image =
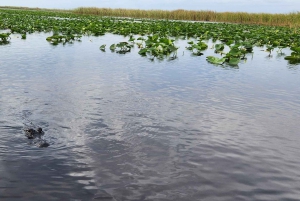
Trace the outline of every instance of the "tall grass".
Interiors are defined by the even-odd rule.
[[[25,10],[29,10],[42,11],[46,11],[61,12],[73,12],[73,10],[59,9],[52,9],[42,8],[34,7],[36,8],[28,7],[12,6],[0,6],[0,9],[10,9]]]
[[[264,25],[279,26],[296,27],[300,27],[300,12],[296,12],[285,14],[279,14],[257,13],[235,12],[226,12],[204,11],[182,10],[182,9],[170,11],[164,10],[150,10],[128,9],[116,9],[106,8],[84,7],[80,7],[71,11],[77,14],[87,14],[103,16],[125,17],[140,18],[160,19],[179,20],[198,21],[221,22],[237,23],[246,24],[255,24]]]
[[[280,14],[258,13],[236,12],[226,12],[204,11],[200,11],[186,10],[180,9],[171,11],[165,10],[150,10],[128,9],[115,9],[107,8],[85,7],[81,7],[71,10],[55,9],[33,8],[26,7],[22,7],[0,6],[0,8],[15,9],[49,11],[65,12],[77,14],[96,15],[101,16],[124,17],[138,18],[161,19],[178,20],[197,21],[222,22],[248,24],[268,25],[273,26],[284,26],[292,28],[300,28],[300,12],[294,12],[286,14]]]

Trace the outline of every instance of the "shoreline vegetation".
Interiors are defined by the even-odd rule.
[[[212,55],[206,57],[207,61],[211,64],[236,66],[243,60],[247,59],[247,54],[253,54],[253,47],[261,47],[271,58],[271,53],[275,50],[278,54],[283,55],[282,50],[290,47],[291,55],[283,57],[291,64],[296,64],[300,63],[300,44],[299,35],[300,31],[299,27],[281,26],[264,26],[256,24],[251,25],[243,23],[208,23],[201,21],[187,21],[182,19],[172,20],[169,16],[165,16],[162,21],[150,16],[145,19],[138,15],[130,15],[120,13],[115,15],[112,11],[131,11],[127,9],[108,9],[109,12],[96,15],[83,13],[79,14],[72,10],[65,10],[61,11],[48,9],[23,9],[7,8],[5,9],[0,9],[0,29],[10,31],[8,32],[0,33],[0,45],[10,44],[11,34],[21,34],[21,39],[26,40],[27,34],[38,32],[53,33],[45,39],[52,45],[63,45],[77,41],[81,41],[81,36],[101,36],[110,33],[123,36],[128,37],[128,41],[120,41],[109,45],[110,51],[122,54],[130,52],[132,47],[136,46],[140,49],[138,54],[151,60],[158,59],[164,59],[173,60],[177,58],[177,51],[179,47],[175,45],[174,41],[178,39],[186,40],[187,43],[186,50],[195,56],[201,56],[208,47],[208,41],[212,39],[215,54],[220,54],[221,58]],[[102,44],[99,49],[105,52],[106,44]],[[225,47],[230,48],[229,52],[224,52]],[[208,19],[204,21],[213,22]],[[149,14],[150,11],[143,11]]]
[[[69,10],[65,9],[50,9],[38,8],[20,7],[4,6],[0,6],[0,8],[5,9],[35,10],[45,11],[64,12],[83,15],[95,15],[99,16],[120,17],[141,18],[154,19],[177,20],[196,21],[217,22],[236,23],[243,24],[275,26],[280,26],[294,28],[300,28],[300,12],[293,12],[286,14],[253,13],[241,12],[226,12],[204,11],[182,10],[182,9],[170,11],[166,10],[150,10],[128,9],[115,9],[107,8],[85,7],[81,7]]]

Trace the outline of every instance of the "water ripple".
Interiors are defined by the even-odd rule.
[[[288,64],[281,58],[265,58],[265,54],[259,51],[254,52],[255,61],[250,58],[238,68],[222,67],[208,64],[204,57],[190,57],[187,52],[174,61],[150,61],[137,55],[138,49],[133,49],[131,54],[120,55],[109,52],[99,52],[99,45],[127,40],[122,37],[109,34],[102,37],[83,37],[82,42],[61,46],[51,46],[44,39],[50,34],[30,34],[25,41],[12,37],[11,44],[0,47],[2,59],[0,63],[0,169],[0,199],[45,200],[196,200],[297,200],[300,196],[300,173],[299,138],[300,97],[298,73],[299,69]],[[41,126],[45,132],[44,139],[51,145],[47,148],[41,149],[33,145],[24,135],[23,129],[26,125]],[[186,41],[178,41],[179,52],[185,51]],[[205,55],[214,54],[212,49],[207,49]]]

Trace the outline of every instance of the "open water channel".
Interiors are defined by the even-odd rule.
[[[216,66],[208,63],[204,58],[214,53],[210,48],[201,57],[194,57],[185,49],[186,41],[179,41],[178,59],[170,61],[152,61],[137,54],[137,47],[130,53],[122,55],[110,52],[108,48],[110,44],[124,41],[124,37],[107,34],[101,37],[83,37],[82,41],[71,44],[52,46],[44,39],[51,34],[28,34],[26,40],[22,40],[13,34],[10,44],[0,46],[0,200],[10,201],[21,200],[64,200],[77,201],[82,200],[147,201],[231,201],[235,200],[244,201],[295,201],[300,199],[300,65],[291,65],[274,51],[271,58],[257,47],[252,55],[248,55],[247,61],[234,68],[227,66]],[[46,148],[37,148],[25,136],[23,130],[30,123],[42,127],[45,132],[44,139],[51,145]],[[103,44],[107,44],[107,52],[101,52],[98,47]]]

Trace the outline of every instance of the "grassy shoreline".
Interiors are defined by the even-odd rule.
[[[128,9],[115,9],[105,8],[83,7],[79,7],[71,11],[78,14],[86,14],[104,16],[128,17],[137,18],[163,19],[174,20],[200,21],[217,22],[224,22],[246,24],[253,24],[275,26],[300,27],[300,12],[285,14],[279,14],[257,13],[235,12],[226,12],[204,11],[182,10],[183,9],[170,11],[164,10],[150,10]]]
[[[38,8],[20,7],[4,6],[0,6],[0,8],[11,9],[31,10],[50,11],[61,12],[65,12],[83,15],[93,15],[102,16],[121,17],[142,18],[155,19],[178,20],[196,21],[219,22],[235,23],[244,24],[252,24],[274,26],[281,26],[293,28],[297,28],[300,27],[300,12],[294,12],[286,14],[253,13],[239,12],[226,12],[204,11],[182,10],[182,9],[170,11],[166,10],[150,10],[128,9],[115,9],[107,8],[85,7],[81,7],[74,9],[67,10],[63,9],[52,9]]]

